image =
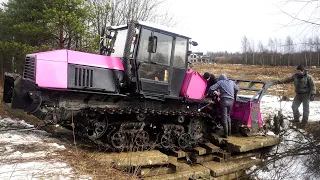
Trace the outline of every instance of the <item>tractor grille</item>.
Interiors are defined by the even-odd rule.
[[[75,68],[75,82],[74,80],[75,84],[73,85],[77,86],[88,87],[93,87],[93,70],[82,68]]]
[[[29,79],[33,81],[35,81],[35,57],[26,57],[25,62],[23,76],[24,78]]]

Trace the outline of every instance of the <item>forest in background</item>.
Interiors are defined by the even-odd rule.
[[[61,49],[68,49],[99,54],[99,43],[100,33],[103,27],[124,24],[131,20],[139,20],[152,22],[170,26],[174,24],[173,16],[168,11],[164,11],[160,8],[165,2],[165,0],[111,0],[50,0],[9,0],[0,5],[0,77],[5,72],[11,72],[22,73],[23,65],[25,55],[31,53],[48,50]]]

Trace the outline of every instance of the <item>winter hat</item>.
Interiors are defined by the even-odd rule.
[[[298,65],[296,68],[296,70],[299,70],[304,71],[305,69],[303,65]]]
[[[210,73],[206,72],[205,72],[203,76],[204,79],[208,79],[210,77]]]

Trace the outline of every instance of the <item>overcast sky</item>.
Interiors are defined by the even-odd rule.
[[[289,0],[168,0],[164,10],[169,9],[174,15],[178,23],[176,28],[190,36],[200,44],[196,47],[193,47],[192,51],[227,51],[232,52],[241,51],[241,40],[245,34],[250,41],[254,41],[256,46],[259,40],[266,46],[268,43],[269,38],[281,38],[283,43],[288,35],[293,37],[295,43],[301,43],[306,35],[319,35],[318,29],[304,30],[305,26],[284,26],[293,19],[280,11],[279,7],[287,12],[298,12],[302,7],[304,11],[300,12],[299,16],[303,19],[308,19],[308,15],[312,12],[320,16],[320,12],[313,12],[317,0],[304,8],[305,3],[283,4]],[[0,0],[2,2],[7,0]]]
[[[255,44],[257,45],[260,39],[267,46],[269,38],[281,38],[284,42],[287,35],[291,35],[294,39],[295,42],[300,42],[303,35],[303,27],[284,27],[284,25],[291,21],[291,18],[280,11],[279,7],[287,12],[294,12],[299,10],[303,4],[284,4],[279,0],[170,0],[170,10],[175,16],[179,23],[176,28],[178,28],[192,37],[192,38],[200,44],[197,48],[193,48],[193,51],[224,51],[226,50],[230,52],[241,51],[241,41],[243,36],[246,35],[249,40],[255,40]],[[310,11],[314,5],[310,5],[309,11],[307,6],[304,10],[311,12]],[[304,13],[300,13],[301,17],[305,17]]]

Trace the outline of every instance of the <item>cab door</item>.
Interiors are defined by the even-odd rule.
[[[170,94],[170,88],[169,84],[170,78],[170,65],[172,53],[173,37],[168,35],[164,34],[148,29],[142,28],[141,31],[137,57],[137,70],[139,79],[140,89],[141,93],[148,96],[161,96]],[[155,42],[155,45],[151,44]],[[153,50],[149,50],[153,48]]]

